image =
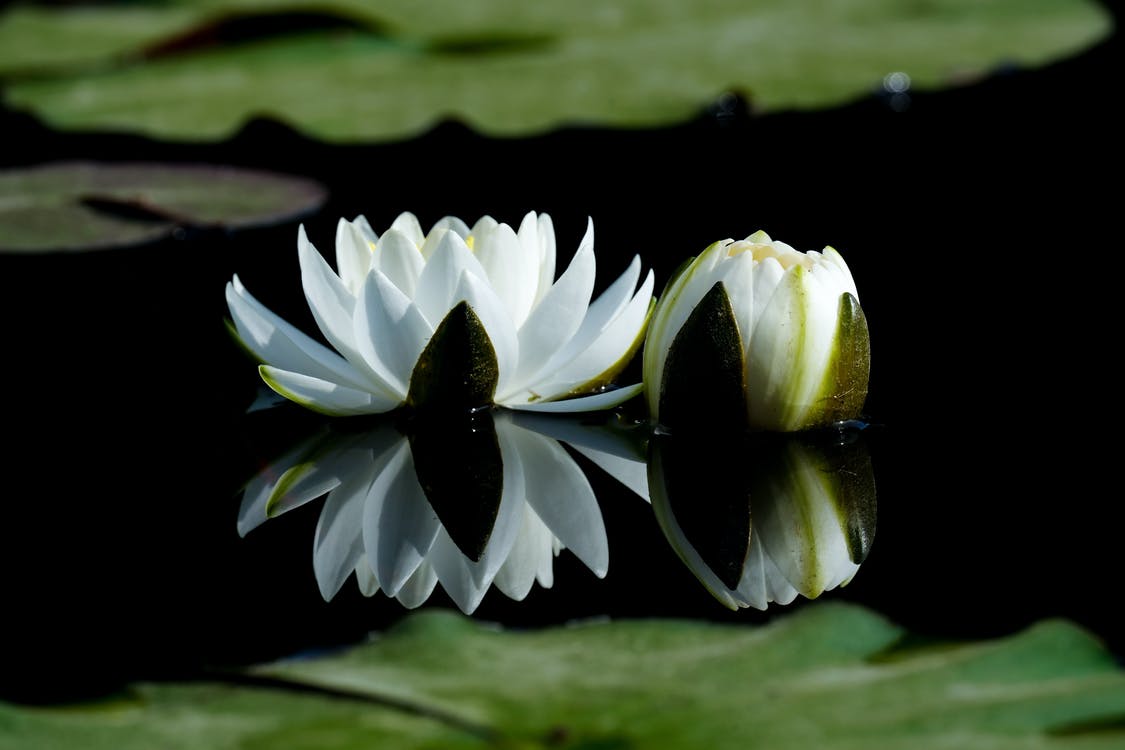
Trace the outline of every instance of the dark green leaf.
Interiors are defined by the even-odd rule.
[[[346,0],[306,7],[281,0],[173,0],[143,5],[28,9],[15,5],[0,16],[0,75],[6,76],[5,99],[10,106],[31,111],[56,128],[124,131],[177,140],[213,140],[231,136],[253,116],[273,116],[315,137],[335,141],[383,141],[414,136],[451,117],[489,135],[524,136],[576,123],[618,127],[650,127],[684,122],[729,91],[741,92],[759,112],[834,106],[868,95],[892,71],[908,73],[912,90],[930,90],[980,78],[1001,65],[1038,66],[1080,51],[1111,33],[1112,16],[1094,0],[925,0],[857,0],[841,3],[783,0],[708,0],[700,4],[671,0],[607,3],[597,0],[513,5],[503,0],[473,2],[390,0],[376,4]],[[277,21],[314,12],[316,29]],[[213,34],[236,23],[245,31],[257,25],[264,33]]]
[[[464,414],[492,404],[499,375],[499,368],[494,349],[486,329],[468,303],[463,300],[449,311],[436,330],[417,362],[411,376],[407,402],[417,410],[441,414]]]
[[[640,620],[578,624],[539,630],[507,631],[444,611],[419,611],[379,638],[341,655],[302,659],[270,665],[227,683],[140,684],[123,700],[85,707],[29,708],[0,704],[0,750],[153,750],[345,750],[447,748],[640,748],[670,750],[901,748],[979,750],[1086,750],[1120,748],[1125,737],[1120,720],[1125,714],[1125,674],[1095,638],[1069,623],[1048,620],[1004,639],[924,649],[896,649],[907,634],[887,620],[861,608],[828,602],[812,604],[763,626],[735,626],[665,620]]]
[[[0,252],[36,252],[107,249],[135,245],[168,236],[177,229],[242,229],[269,225],[304,215],[320,207],[328,196],[324,188],[312,180],[268,172],[209,165],[142,163],[105,163],[78,161],[0,170]]]
[[[451,538],[464,555],[474,561],[479,561],[488,544],[498,513],[503,491],[503,462],[492,414],[487,411],[475,414],[439,414],[413,420],[407,432],[409,439],[417,478],[434,512]]]
[[[840,296],[838,308],[838,323],[835,335],[832,356],[819,392],[824,396],[826,406],[812,426],[826,427],[836,422],[860,417],[867,397],[871,359],[869,332],[865,315],[857,299],[848,292]]]
[[[687,541],[724,585],[732,589],[737,588],[749,553],[752,519],[751,476],[755,467],[764,466],[748,450],[749,440],[736,437],[703,440],[694,435],[684,437],[656,435],[649,442],[649,491],[665,500],[672,518],[661,518],[666,507],[653,500],[660,524],[675,523]]]
[[[740,433],[747,429],[745,365],[743,345],[732,305],[722,282],[717,282],[695,307],[674,338],[667,354],[661,385],[659,414],[661,424],[675,431],[696,431],[709,433]]]

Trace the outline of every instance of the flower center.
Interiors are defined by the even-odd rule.
[[[750,253],[754,260],[759,262],[769,258],[775,258],[784,270],[799,264],[811,270],[815,265],[812,257],[782,243],[775,243],[763,232],[759,231],[743,240],[735,241],[727,245],[727,254],[732,257],[742,253]]]

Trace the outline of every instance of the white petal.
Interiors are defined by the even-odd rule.
[[[569,362],[561,363],[555,368],[548,366],[549,373],[546,379],[534,383],[529,390],[546,399],[565,394],[596,379],[624,358],[641,335],[650,310],[654,277],[650,271],[641,287],[618,315],[604,323],[589,327],[595,331],[592,338],[584,342],[585,348],[574,356]],[[591,315],[595,313],[596,302],[591,308]]]
[[[518,231],[518,235],[525,252],[530,256],[538,259],[538,277],[534,302],[538,303],[548,291],[554,282],[556,263],[556,238],[552,218],[547,214],[538,215],[530,211],[524,218]]]
[[[425,235],[417,218],[412,212],[402,212],[396,217],[388,231],[393,230],[397,230],[403,234],[414,243],[416,247],[421,247],[425,239]]]
[[[493,223],[481,226],[479,222],[473,231],[474,245],[473,250],[480,261],[496,294],[503,302],[509,317],[517,329],[526,319],[535,301],[539,274],[538,256],[527,251],[509,225]]]
[[[587,312],[594,285],[596,263],[593,248],[594,238],[592,221],[588,221],[586,234],[568,268],[535,307],[519,331],[520,362],[512,385],[531,381],[557,351],[563,348],[578,330]]]
[[[455,232],[441,230],[440,234],[431,233],[431,238],[438,237],[436,247],[422,272],[416,289],[415,302],[434,330],[457,301],[456,295],[462,274],[466,271],[485,281],[487,276],[480,264],[463,240]]]
[[[644,440],[630,436],[626,430],[616,427],[610,422],[603,424],[587,424],[583,418],[569,418],[558,415],[512,410],[500,412],[496,419],[507,419],[517,426],[566,443],[648,502],[647,457]]]
[[[354,324],[355,298],[315,248],[308,241],[302,226],[299,232],[299,257],[302,274],[302,283],[309,306],[315,321],[327,340],[370,381],[372,390],[381,391],[385,395],[398,395],[393,387],[378,373],[372,370],[356,347]]]
[[[850,270],[840,253],[830,246],[826,246],[823,251],[822,255],[826,263],[835,267],[838,271],[841,282],[844,286],[839,292],[847,291],[858,299],[860,298]]]
[[[488,544],[479,561],[470,564],[477,570],[475,574],[480,581],[491,581],[511,550],[522,524],[522,516],[526,495],[526,479],[518,448],[511,434],[502,429],[496,432],[501,451],[503,472],[501,501],[497,511],[497,515]]]
[[[336,235],[336,260],[340,278],[344,286],[352,295],[356,294],[371,265],[373,244],[367,235],[362,225],[342,219],[338,221]],[[367,231],[371,231],[368,225]]]
[[[600,468],[646,501],[650,501],[650,492],[648,482],[647,463],[643,460],[631,459],[581,446],[574,446],[574,449],[583,455]]]
[[[629,427],[619,424],[611,416],[601,421],[589,421],[585,415],[575,415],[568,417],[513,410],[497,412],[495,416],[498,421],[507,420],[520,427],[571,445],[577,448],[587,448],[595,452],[609,454],[642,463],[646,461],[648,430],[639,426]]]
[[[397,230],[391,229],[381,238],[372,257],[372,267],[380,270],[407,298],[413,298],[417,283],[425,264],[423,257],[418,248],[409,237]]]
[[[321,431],[288,451],[277,459],[272,461],[247,482],[244,488],[236,526],[239,536],[243,537],[268,519],[267,512],[267,505],[281,478],[289,468],[304,462],[314,453],[316,448],[325,437],[325,431]]]
[[[752,530],[749,550],[739,583],[734,594],[747,606],[760,610],[766,610],[771,600],[765,575],[764,554],[757,530]]]
[[[226,298],[239,338],[263,362],[280,368],[359,389],[366,389],[369,381],[356,368],[335,352],[297,329],[269,310],[250,294],[236,275],[226,287]]]
[[[608,568],[609,557],[607,536],[602,517],[595,495],[582,469],[557,441],[514,426],[511,431],[523,468],[527,484],[526,496],[528,504],[564,547],[569,548],[597,577],[604,577]]]
[[[363,533],[368,559],[384,591],[390,596],[394,596],[418,567],[434,542],[440,525],[417,480],[408,442],[404,438],[385,467],[371,484],[363,520]]]
[[[836,489],[830,476],[826,475],[822,464],[798,452],[788,466],[784,480],[772,486],[773,493],[755,506],[755,520],[761,531],[763,548],[787,582],[806,598],[815,598],[839,582],[841,567],[850,570],[852,564],[840,515],[834,500]]]
[[[466,239],[471,235],[474,239],[474,244],[472,248],[475,253],[479,254],[480,248],[478,244],[481,240],[494,231],[501,224],[488,214],[480,217],[468,231],[468,234],[461,234],[462,237]],[[453,228],[457,226],[456,224],[443,224],[449,228]],[[458,218],[452,220],[464,225]],[[445,221],[449,220],[453,217],[446,217]]]
[[[646,335],[643,352],[643,379],[649,411],[653,420],[659,420],[659,399],[666,358],[674,338],[694,308],[711,287],[716,276],[716,266],[727,256],[726,241],[711,244],[670,282],[657,302]]]
[[[531,508],[525,505],[523,522],[515,544],[506,560],[495,577],[493,584],[507,596],[515,601],[522,601],[530,591],[546,562],[549,570],[553,557],[553,538],[548,529]]]
[[[780,571],[771,556],[765,550],[763,545],[762,560],[763,577],[766,583],[766,594],[768,601],[786,606],[796,599],[799,592],[794,588]],[[752,536],[752,546],[754,541]]]
[[[366,556],[361,555],[355,569],[355,574],[358,587],[362,595],[368,598],[373,597],[380,589],[378,581],[367,560]]]
[[[341,483],[340,473],[334,471],[335,467],[326,466],[324,462],[313,461],[295,465],[286,470],[280,477],[266,504],[266,514],[268,518],[275,518],[289,511],[300,507],[326,494]]]
[[[419,607],[429,598],[437,584],[438,578],[430,562],[424,561],[410,578],[400,589],[395,598],[406,608],[411,609]]]
[[[298,234],[298,254],[304,291],[313,316],[329,342],[346,356],[350,348],[351,336],[350,323],[355,300],[354,296],[308,238],[302,224]]]
[[[745,350],[747,342],[754,328],[754,290],[755,270],[758,265],[750,252],[738,254],[725,260],[719,269],[720,277],[731,304],[738,331]]]
[[[399,399],[355,389],[298,373],[288,371],[262,364],[259,369],[262,379],[274,390],[283,396],[312,410],[331,416],[343,416],[382,413],[392,410],[403,402]]]
[[[435,230],[447,230],[452,231],[459,235],[462,239],[467,239],[473,232],[463,220],[455,216],[447,215],[438,220],[431,228],[430,234],[433,234]],[[489,217],[483,217],[478,221],[478,225],[481,220],[489,220]]]
[[[379,270],[373,268],[363,286],[354,324],[357,350],[371,369],[400,401],[406,398],[412,370],[434,331],[414,304]]]
[[[322,596],[327,602],[335,596],[363,556],[363,546],[360,530],[360,525],[369,474],[360,471],[328,496],[320,514],[314,536],[313,557],[314,574]]]
[[[496,392],[505,386],[514,373],[519,355],[519,346],[515,328],[503,304],[489,285],[483,280],[466,270],[462,275],[454,295],[455,304],[463,300],[467,302],[477,316],[487,333],[496,357],[499,373]]]
[[[825,299],[803,265],[789,267],[763,312],[752,335],[747,360],[747,384],[749,416],[752,424],[769,429],[792,430],[801,427],[812,404],[812,397],[822,380],[835,331],[837,299]]]
[[[472,614],[479,605],[491,584],[491,578],[484,580],[475,575],[469,561],[460,551],[443,528],[435,540],[427,559],[443,589],[463,613]]]
[[[569,412],[597,411],[613,408],[640,394],[644,387],[643,383],[636,383],[587,396],[553,401],[540,401],[528,403],[505,403],[504,407],[523,411],[564,413]]]

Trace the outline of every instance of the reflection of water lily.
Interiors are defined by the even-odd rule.
[[[555,281],[555,234],[549,215],[527,214],[517,230],[485,216],[471,228],[455,216],[442,219],[425,235],[413,214],[402,213],[381,237],[362,219],[339,222],[336,237],[337,274],[308,240],[302,226],[297,241],[305,297],[320,331],[336,352],[306,335],[261,305],[235,277],[227,286],[226,297],[237,336],[261,362],[260,373],[269,386],[288,399],[328,415],[384,413],[403,405],[501,406],[541,411],[579,411],[612,407],[641,392],[640,384],[614,390],[603,389],[628,361],[641,342],[652,300],[652,272],[641,283],[639,258],[592,303],[595,265],[592,222],[566,271]]]
[[[313,562],[319,589],[326,600],[334,597],[353,573],[363,594],[370,596],[380,590],[411,608],[424,603],[439,583],[463,612],[473,612],[492,585],[511,598],[522,601],[536,581],[545,588],[553,585],[553,559],[565,547],[601,578],[608,567],[608,543],[600,509],[582,469],[557,441],[516,424],[508,413],[486,411],[462,420],[412,424],[404,434],[385,421],[366,432],[352,434],[327,431],[261,471],[246,487],[238,523],[239,533],[245,535],[265,520],[327,494],[315,534]]]
[[[724,240],[711,245],[668,285],[654,311],[644,347],[644,382],[652,420],[671,428],[698,426],[781,431],[798,431],[858,417],[866,399],[870,358],[868,330],[851,273],[841,256],[829,246],[822,252],[803,253],[759,231],[742,241]]]
[[[825,434],[762,436],[756,439],[701,441],[696,437],[657,436],[651,443],[649,486],[655,517],[678,555],[710,592],[729,608],[753,607],[764,610],[769,603],[790,604],[798,594],[810,599],[851,581],[871,546],[875,527],[875,487],[871,463],[861,434],[838,433],[847,440],[828,441]],[[707,466],[707,485],[701,485],[701,466]]]

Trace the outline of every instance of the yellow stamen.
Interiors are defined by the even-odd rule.
[[[784,270],[797,265],[802,265],[808,269],[812,269],[815,264],[813,258],[805,253],[800,252],[783,244],[779,246],[772,241],[765,233],[760,231],[743,240],[735,241],[728,245],[727,250],[728,255],[732,257],[742,253],[749,252],[757,263],[768,258],[775,258]]]

